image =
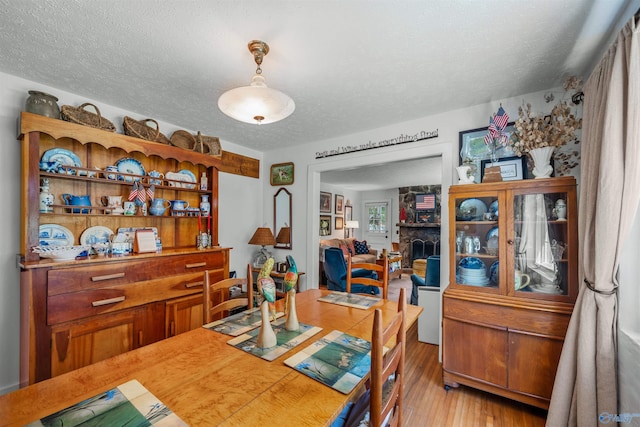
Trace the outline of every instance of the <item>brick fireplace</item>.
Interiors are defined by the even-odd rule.
[[[403,258],[402,268],[411,268],[414,259],[426,258],[431,255],[440,254],[440,211],[441,189],[440,185],[426,186],[419,186],[403,187],[399,188],[399,210],[405,209],[406,217],[405,223],[396,224],[399,228],[399,250]],[[422,193],[432,193],[436,194],[436,208],[433,222],[416,222],[415,196]]]

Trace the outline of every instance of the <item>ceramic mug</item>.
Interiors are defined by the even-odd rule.
[[[189,204],[187,201],[181,200],[172,200],[168,202],[170,202],[172,213],[175,216],[184,216],[186,213],[181,211],[185,211],[189,208]],[[176,211],[180,211],[181,212],[176,212]]]
[[[91,203],[89,195],[77,196],[65,193],[61,195],[62,198],[66,205],[83,206],[91,206]],[[92,209],[73,209],[72,212],[77,213],[88,214]]]
[[[530,276],[527,274],[523,273],[519,270],[515,270],[515,290],[519,290],[524,288],[529,285],[530,280]]]
[[[135,215],[136,211],[136,207],[134,202],[130,201],[125,201],[123,205],[124,205],[124,215],[130,215],[128,216]]]

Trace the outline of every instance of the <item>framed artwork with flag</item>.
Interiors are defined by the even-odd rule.
[[[472,174],[476,183],[481,183],[481,160],[490,160],[492,156],[492,152],[485,140],[490,138],[490,128],[496,129],[492,117],[490,120],[490,126],[463,131],[459,133],[460,165],[469,163],[472,167]],[[493,153],[496,159],[516,156],[509,144],[505,145],[497,145]],[[514,122],[509,122],[502,129],[500,133],[500,138],[504,137],[507,139],[512,135],[515,129]]]

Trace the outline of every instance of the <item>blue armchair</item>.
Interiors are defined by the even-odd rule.
[[[336,291],[346,292],[346,284],[347,268],[342,250],[338,248],[326,248],[324,252],[324,271],[327,278],[327,289]],[[379,288],[374,286],[370,286],[354,284],[351,290],[354,293],[366,293],[375,295],[379,294]],[[362,269],[354,269],[352,272],[352,277],[362,277],[377,278],[377,274],[373,271]]]
[[[427,286],[440,287],[440,255],[435,255],[433,256],[429,256],[427,260],[426,277],[423,278],[415,274],[411,274],[412,287],[412,291],[410,300],[410,304],[414,305],[418,305],[418,286]]]

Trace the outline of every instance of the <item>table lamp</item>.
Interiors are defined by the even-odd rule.
[[[359,222],[356,220],[349,220],[345,222],[345,227],[348,231],[351,230],[359,228]],[[353,232],[351,231],[347,234],[350,234],[346,237],[352,237]]]
[[[261,267],[267,259],[271,257],[271,253],[266,250],[265,246],[269,245],[272,246],[276,244],[276,241],[271,230],[267,227],[259,227],[257,229],[248,243],[255,245],[262,245],[261,249],[254,255],[253,266],[256,267]]]
[[[276,238],[276,242],[279,246],[290,247],[291,241],[291,230],[289,226],[285,224],[285,226],[284,226],[280,229]]]

